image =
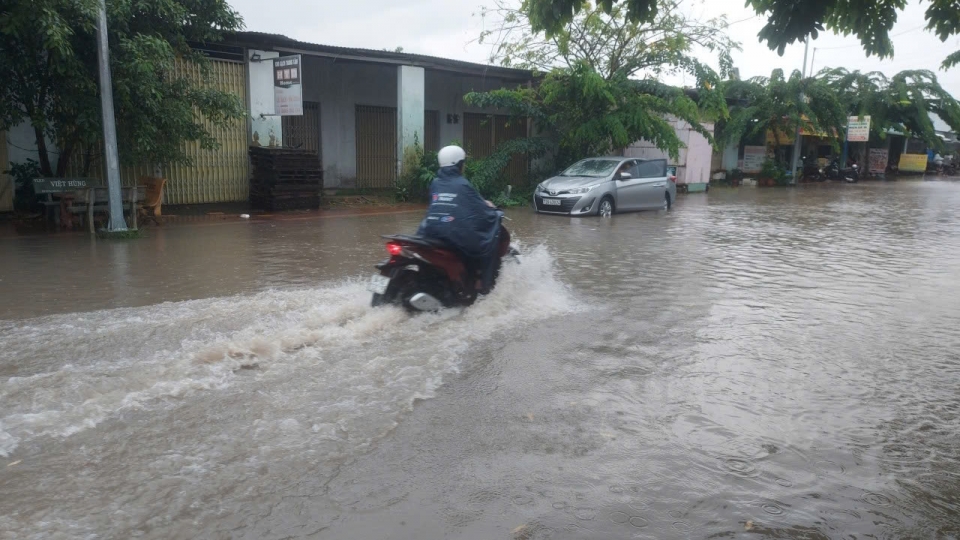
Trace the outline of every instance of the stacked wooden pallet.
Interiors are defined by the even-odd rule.
[[[254,208],[270,211],[319,208],[323,177],[322,164],[316,153],[307,150],[286,148],[251,147],[249,151],[251,162],[250,204]]]

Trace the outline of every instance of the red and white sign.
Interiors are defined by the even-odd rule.
[[[871,173],[885,173],[888,164],[889,154],[888,149],[869,149],[869,166],[868,171]]]
[[[301,55],[291,55],[273,59],[274,83],[275,113],[280,116],[299,116],[303,115]]]

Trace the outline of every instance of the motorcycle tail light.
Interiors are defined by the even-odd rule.
[[[386,248],[390,255],[395,256],[400,255],[403,249],[401,245],[396,243],[386,243]]]

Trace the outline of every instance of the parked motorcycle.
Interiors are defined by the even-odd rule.
[[[825,171],[820,167],[815,158],[804,157],[803,160],[802,179],[805,181],[814,181],[818,182],[824,180]]]
[[[936,161],[932,161],[928,162],[927,173],[931,174],[953,176],[957,175],[957,167],[951,155],[946,158],[942,159],[939,163]]]
[[[437,311],[445,307],[469,306],[477,299],[483,270],[474,268],[449,246],[443,242],[423,237],[406,235],[389,235],[382,237],[387,240],[386,249],[391,257],[375,266],[380,272],[371,278],[369,289],[373,292],[372,305],[377,306],[393,304],[402,306],[409,312],[422,312]],[[517,260],[519,252],[511,243],[510,233],[501,223],[494,283],[504,260]]]
[[[858,164],[854,163],[850,168],[841,168],[838,159],[834,159],[828,167],[826,171],[827,178],[831,180],[842,180],[851,183],[855,183],[859,181],[860,177],[860,172]]]

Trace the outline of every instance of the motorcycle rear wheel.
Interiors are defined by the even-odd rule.
[[[387,288],[383,294],[373,293],[371,301],[371,307],[377,307],[395,303],[401,290],[411,281],[416,281],[416,275],[409,272],[405,272],[393,276]]]

